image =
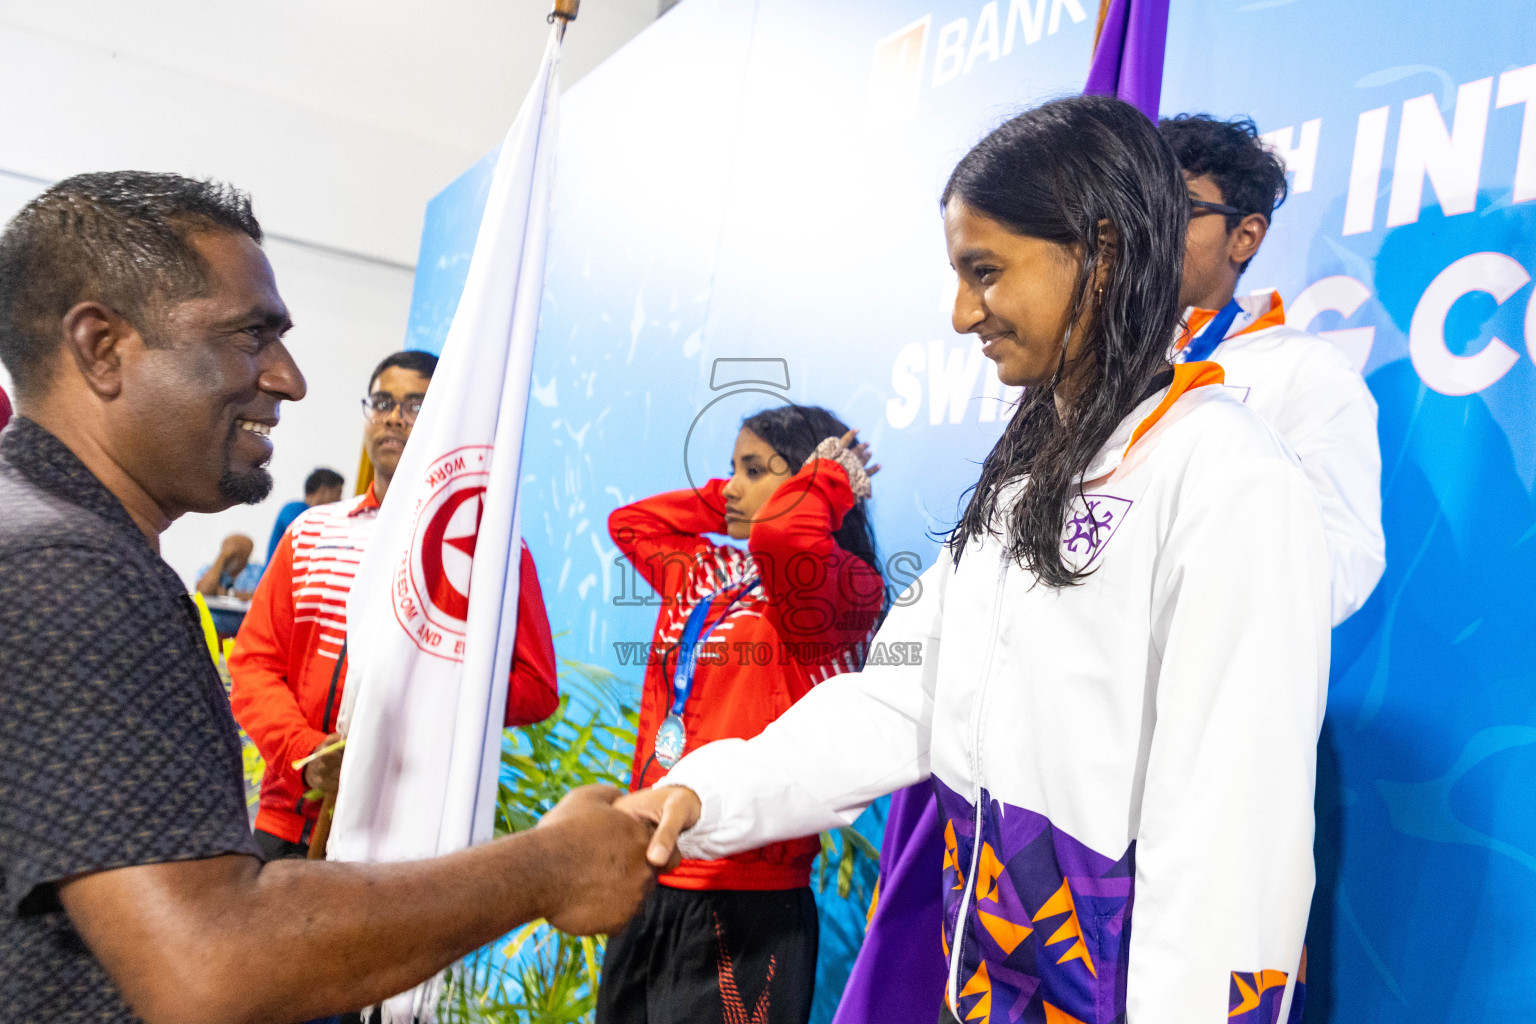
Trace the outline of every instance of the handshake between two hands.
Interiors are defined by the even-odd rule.
[[[561,930],[574,934],[603,934],[618,930],[637,912],[661,872],[675,868],[681,857],[677,849],[679,835],[697,822],[702,805],[696,793],[684,787],[666,787],[629,793],[612,786],[592,785],[573,790],[542,818],[535,830],[540,839],[555,846],[547,860],[548,876],[545,918]],[[319,796],[336,793],[345,744],[335,732],[318,743],[312,754],[294,764],[306,785]]]
[[[639,909],[661,872],[675,868],[680,860],[678,836],[699,821],[701,799],[689,788],[673,786],[628,793],[611,786],[593,785],[573,790],[542,818],[535,831],[556,844],[555,876],[547,919],[556,927],[571,934],[600,934],[619,930]]]

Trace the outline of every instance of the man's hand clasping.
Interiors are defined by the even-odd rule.
[[[539,822],[538,830],[547,830],[555,849],[556,862],[551,865],[550,909],[545,915],[552,925],[572,935],[605,934],[617,931],[633,917],[654,886],[656,874],[645,859],[651,828],[633,816],[619,811],[613,805],[623,792],[612,786],[591,785],[572,790]]]

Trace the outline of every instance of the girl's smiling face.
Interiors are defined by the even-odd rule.
[[[943,210],[949,259],[959,278],[952,323],[957,333],[975,333],[983,342],[983,354],[996,363],[1000,381],[1007,385],[1031,387],[1049,383],[1059,368],[1063,368],[1063,385],[1081,365],[1084,331],[1074,330],[1063,362],[1063,343],[1079,267],[1075,251],[1069,246],[1017,233],[952,197]]]
[[[732,457],[732,474],[723,491],[726,502],[725,514],[729,536],[739,540],[748,539],[754,519],[767,500],[792,474],[787,460],[750,430],[743,428],[738,435]]]

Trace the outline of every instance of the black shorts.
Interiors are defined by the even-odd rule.
[[[596,1024],[806,1024],[812,1009],[818,942],[818,922],[815,900],[809,888],[768,891],[692,891],[659,886],[626,928],[608,940],[597,1001]]]
[[[308,855],[308,845],[285,840],[271,833],[257,829],[252,833],[263,861],[268,862],[283,859],[305,859]]]

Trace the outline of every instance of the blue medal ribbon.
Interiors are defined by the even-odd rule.
[[[1190,341],[1183,351],[1180,362],[1189,363],[1207,360],[1217,346],[1225,337],[1233,322],[1242,310],[1237,301],[1233,299],[1216,315],[1201,333]]]
[[[697,665],[698,648],[744,597],[758,586],[760,578],[754,577],[745,583],[723,611],[712,621],[707,622],[708,614],[716,598],[729,587],[709,593],[691,610],[678,645],[678,654],[672,678],[673,700],[669,713],[658,731],[655,744],[655,758],[664,768],[669,769],[680,760],[686,748],[686,733],[681,717],[690,697]]]

